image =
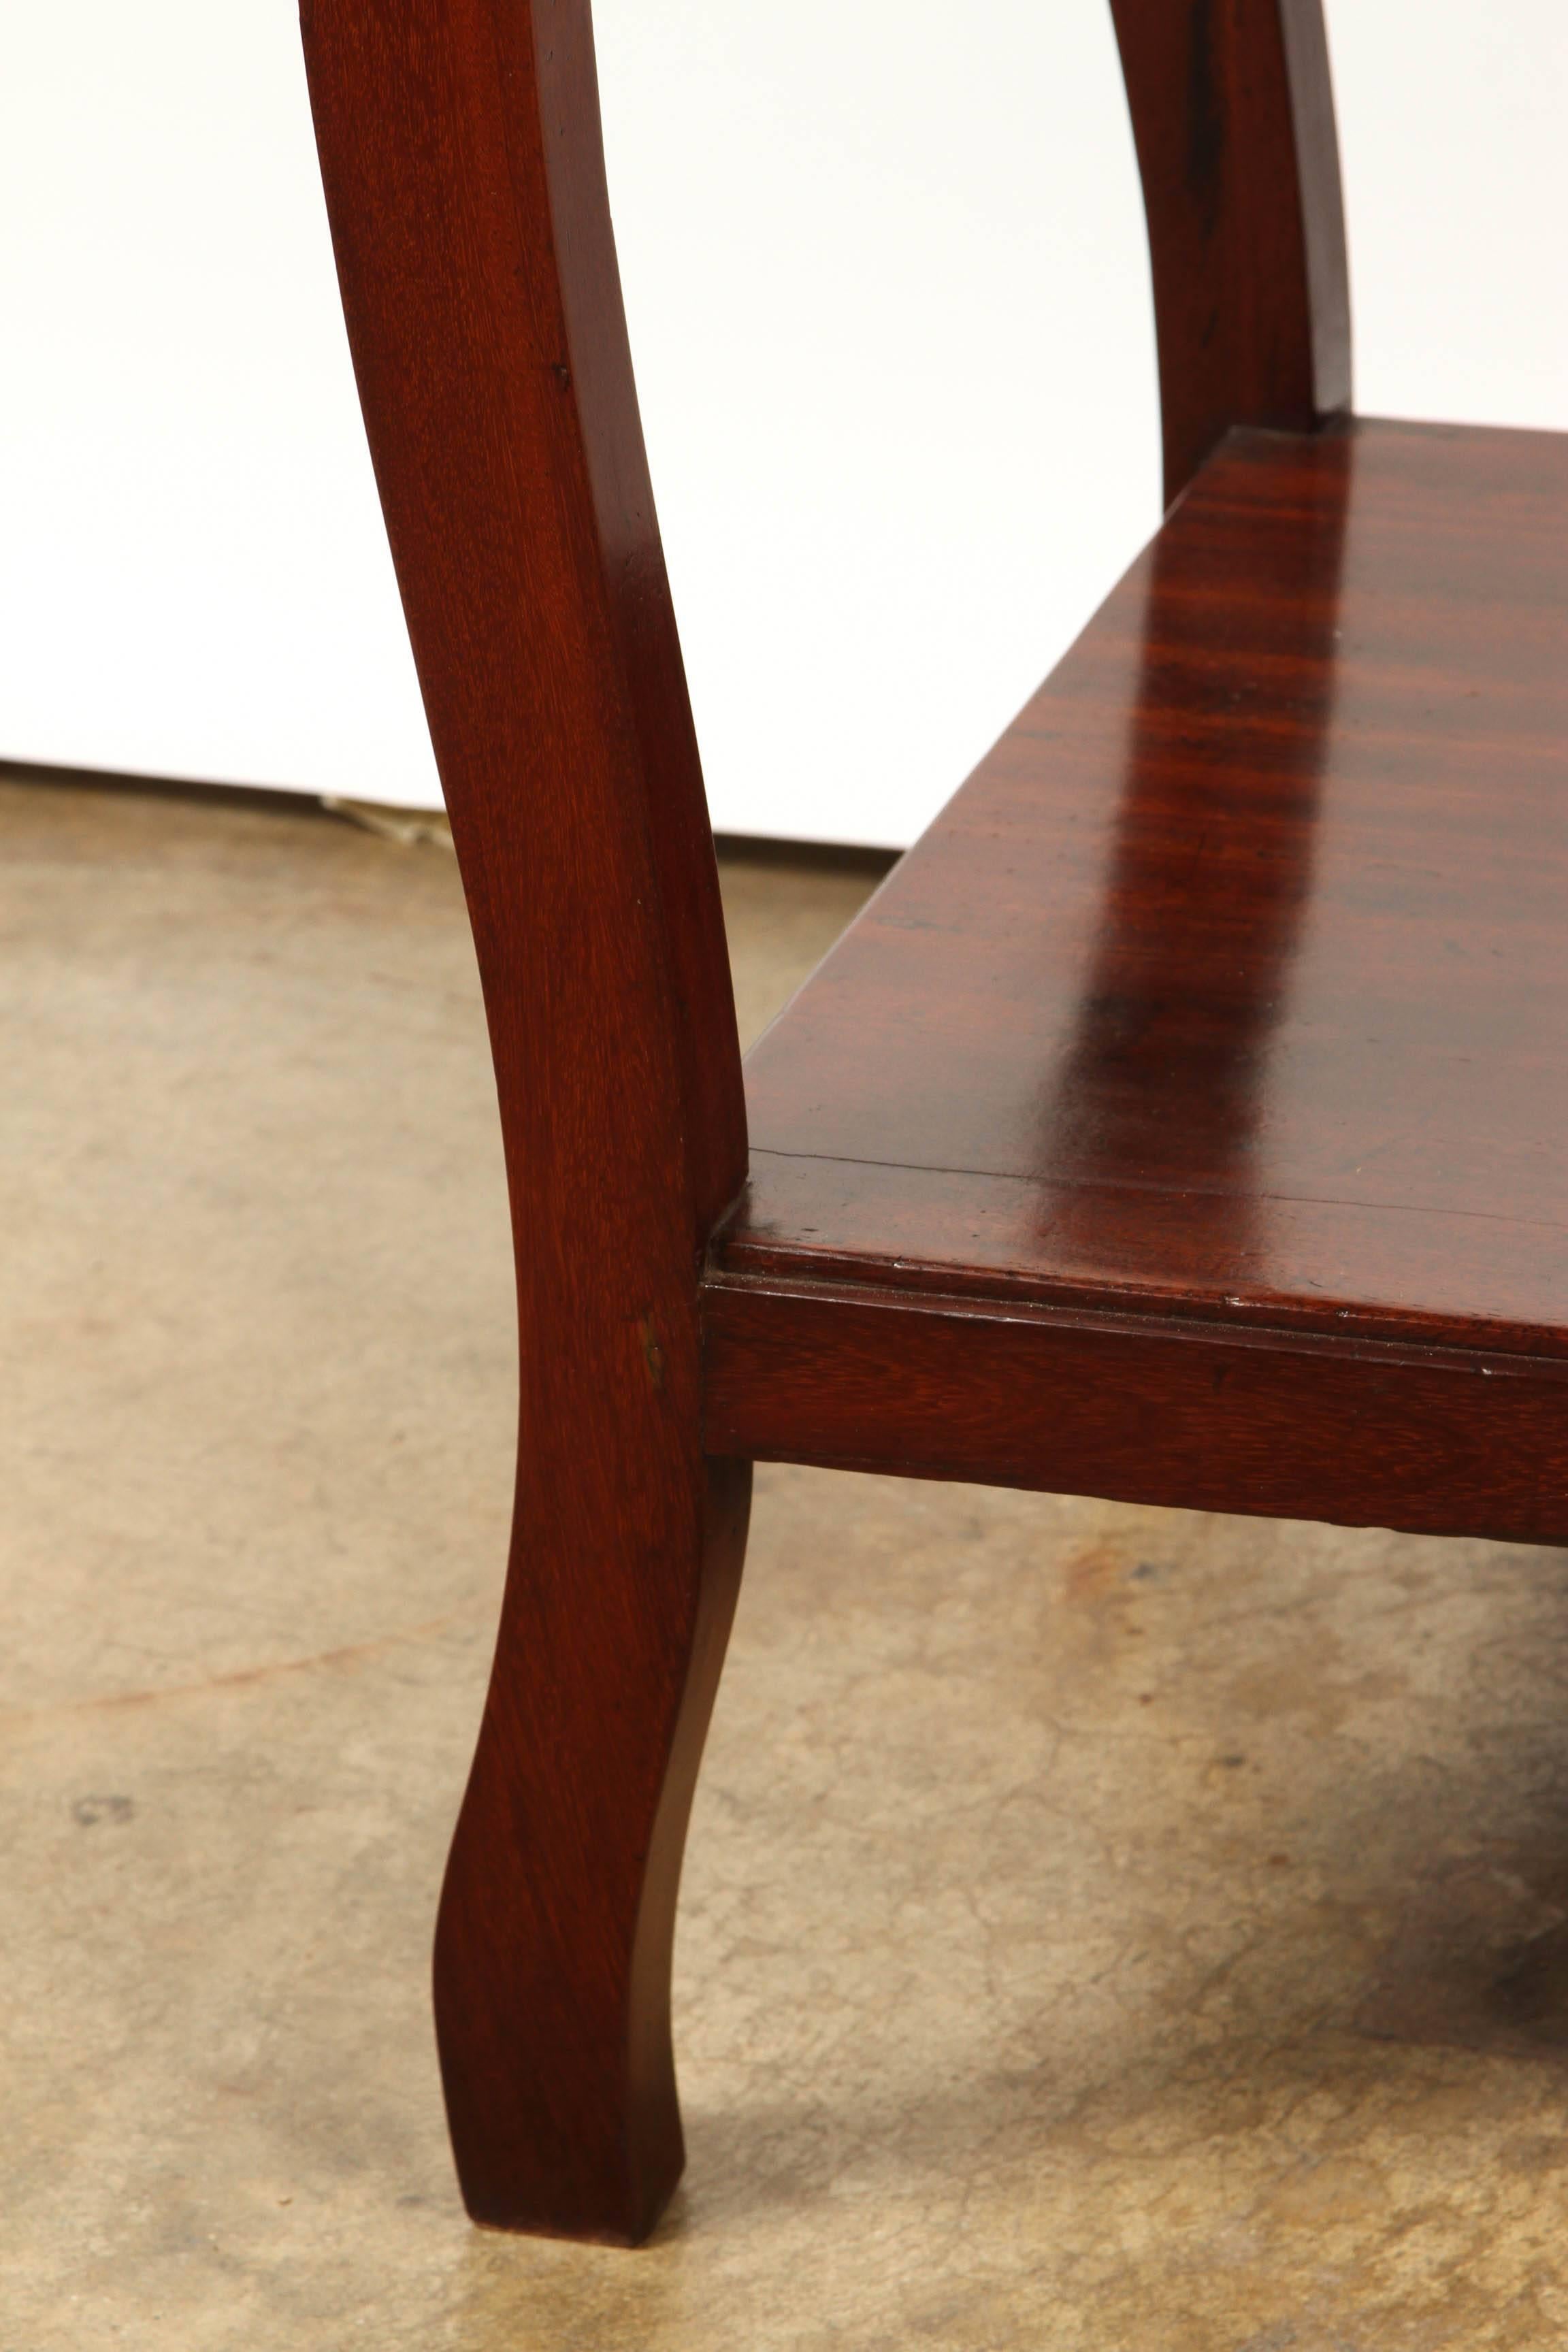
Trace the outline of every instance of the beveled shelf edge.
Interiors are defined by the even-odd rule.
[[[1176,1341],[1335,1359],[1352,1358],[1393,1368],[1415,1365],[1436,1367],[1469,1377],[1540,1377],[1568,1386],[1568,1359],[1500,1347],[1454,1345],[1412,1338],[1393,1338],[1343,1328],[1334,1331],[1254,1320],[1226,1321],[1222,1314],[1094,1305],[1080,1297],[1048,1298],[942,1288],[933,1281],[914,1289],[891,1281],[790,1270],[710,1265],[700,1278],[700,1296],[703,1305],[727,1295],[794,1298],[823,1307],[865,1306],[912,1315],[937,1314],[951,1318],[1125,1337],[1162,1336]]]
[[[1391,1302],[1282,1293],[1258,1283],[1244,1290],[1197,1292],[1090,1274],[1074,1277],[1017,1265],[1014,1253],[967,1262],[951,1253],[949,1233],[937,1236],[930,1216],[910,1232],[923,1244],[906,1254],[839,1237],[817,1243],[747,1229],[746,1219],[754,1195],[750,1179],[716,1229],[706,1260],[712,1278],[837,1286],[898,1297],[936,1297],[1014,1307],[1032,1306],[1095,1317],[1126,1315],[1142,1322],[1165,1319],[1199,1328],[1317,1337],[1334,1346],[1357,1343],[1447,1349],[1458,1355],[1495,1354],[1568,1368],[1568,1325],[1456,1307],[1403,1307]],[[753,1146],[752,1168],[811,1171],[833,1165],[858,1171],[864,1180],[862,1206],[880,1206],[879,1186],[909,1205],[924,1187],[964,1187],[964,1215],[983,1215],[993,1202],[1016,1200],[1031,1190],[1027,1178],[994,1172],[914,1169],[879,1162],[842,1161]],[[1452,1212],[1376,1202],[1317,1202],[1307,1198],[1285,1203],[1293,1213],[1334,1219],[1434,1220],[1463,1227]],[[1521,1237],[1533,1230],[1519,1221]]]

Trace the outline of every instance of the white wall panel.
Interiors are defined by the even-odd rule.
[[[1152,326],[1133,165],[1104,0],[598,0],[610,175],[648,439],[716,822],[728,829],[897,844],[926,821],[1073,634],[1156,519],[1158,487]],[[8,328],[0,389],[0,757],[431,803],[436,787],[342,343],[290,0],[53,0],[48,10],[0,5],[0,311]],[[1330,0],[1352,231],[1360,404],[1372,411],[1567,425],[1568,13],[1549,0]]]
[[[295,14],[286,0],[56,0],[45,7],[5,0],[0,12],[0,312],[6,345],[0,382],[0,757],[430,802],[436,780],[353,391],[314,158]]]

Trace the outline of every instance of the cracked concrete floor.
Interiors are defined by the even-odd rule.
[[[445,2148],[426,1996],[431,1908],[479,1704],[504,1545],[513,1374],[501,1175],[474,974],[451,860],[297,813],[12,783],[0,786],[0,965],[9,1054],[0,1145],[4,1244],[3,2068],[0,2352],[376,2347],[379,2352],[737,2352],[922,2345],[967,2352],[1383,2352],[1559,2345],[1568,2337],[1568,1556],[778,1470],[761,1476],[748,1580],[696,1812],[678,1953],[678,2040],[689,2128],[689,2179],[654,2246],[636,2255],[479,2235],[461,2216]],[[863,873],[731,861],[726,876],[744,1020],[754,1027],[816,956],[868,886]]]

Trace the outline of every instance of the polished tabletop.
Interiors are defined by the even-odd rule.
[[[749,1057],[752,1186],[716,1256],[721,1271],[782,1273],[1568,1355],[1568,436],[1363,422],[1314,436],[1238,433],[1228,438],[1055,673]]]

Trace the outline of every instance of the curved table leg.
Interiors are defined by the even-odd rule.
[[[434,1956],[437,2028],[452,2139],[465,2200],[475,2220],[495,2226],[633,2243],[648,2235],[685,2161],[669,2032],[669,1977],[677,1890],[691,1796],[738,1591],[752,1490],[750,1464],[710,1461],[685,1544],[650,1559],[629,1518],[618,1558],[574,1556],[569,1529],[517,1529],[489,1695],[443,1889]]]

